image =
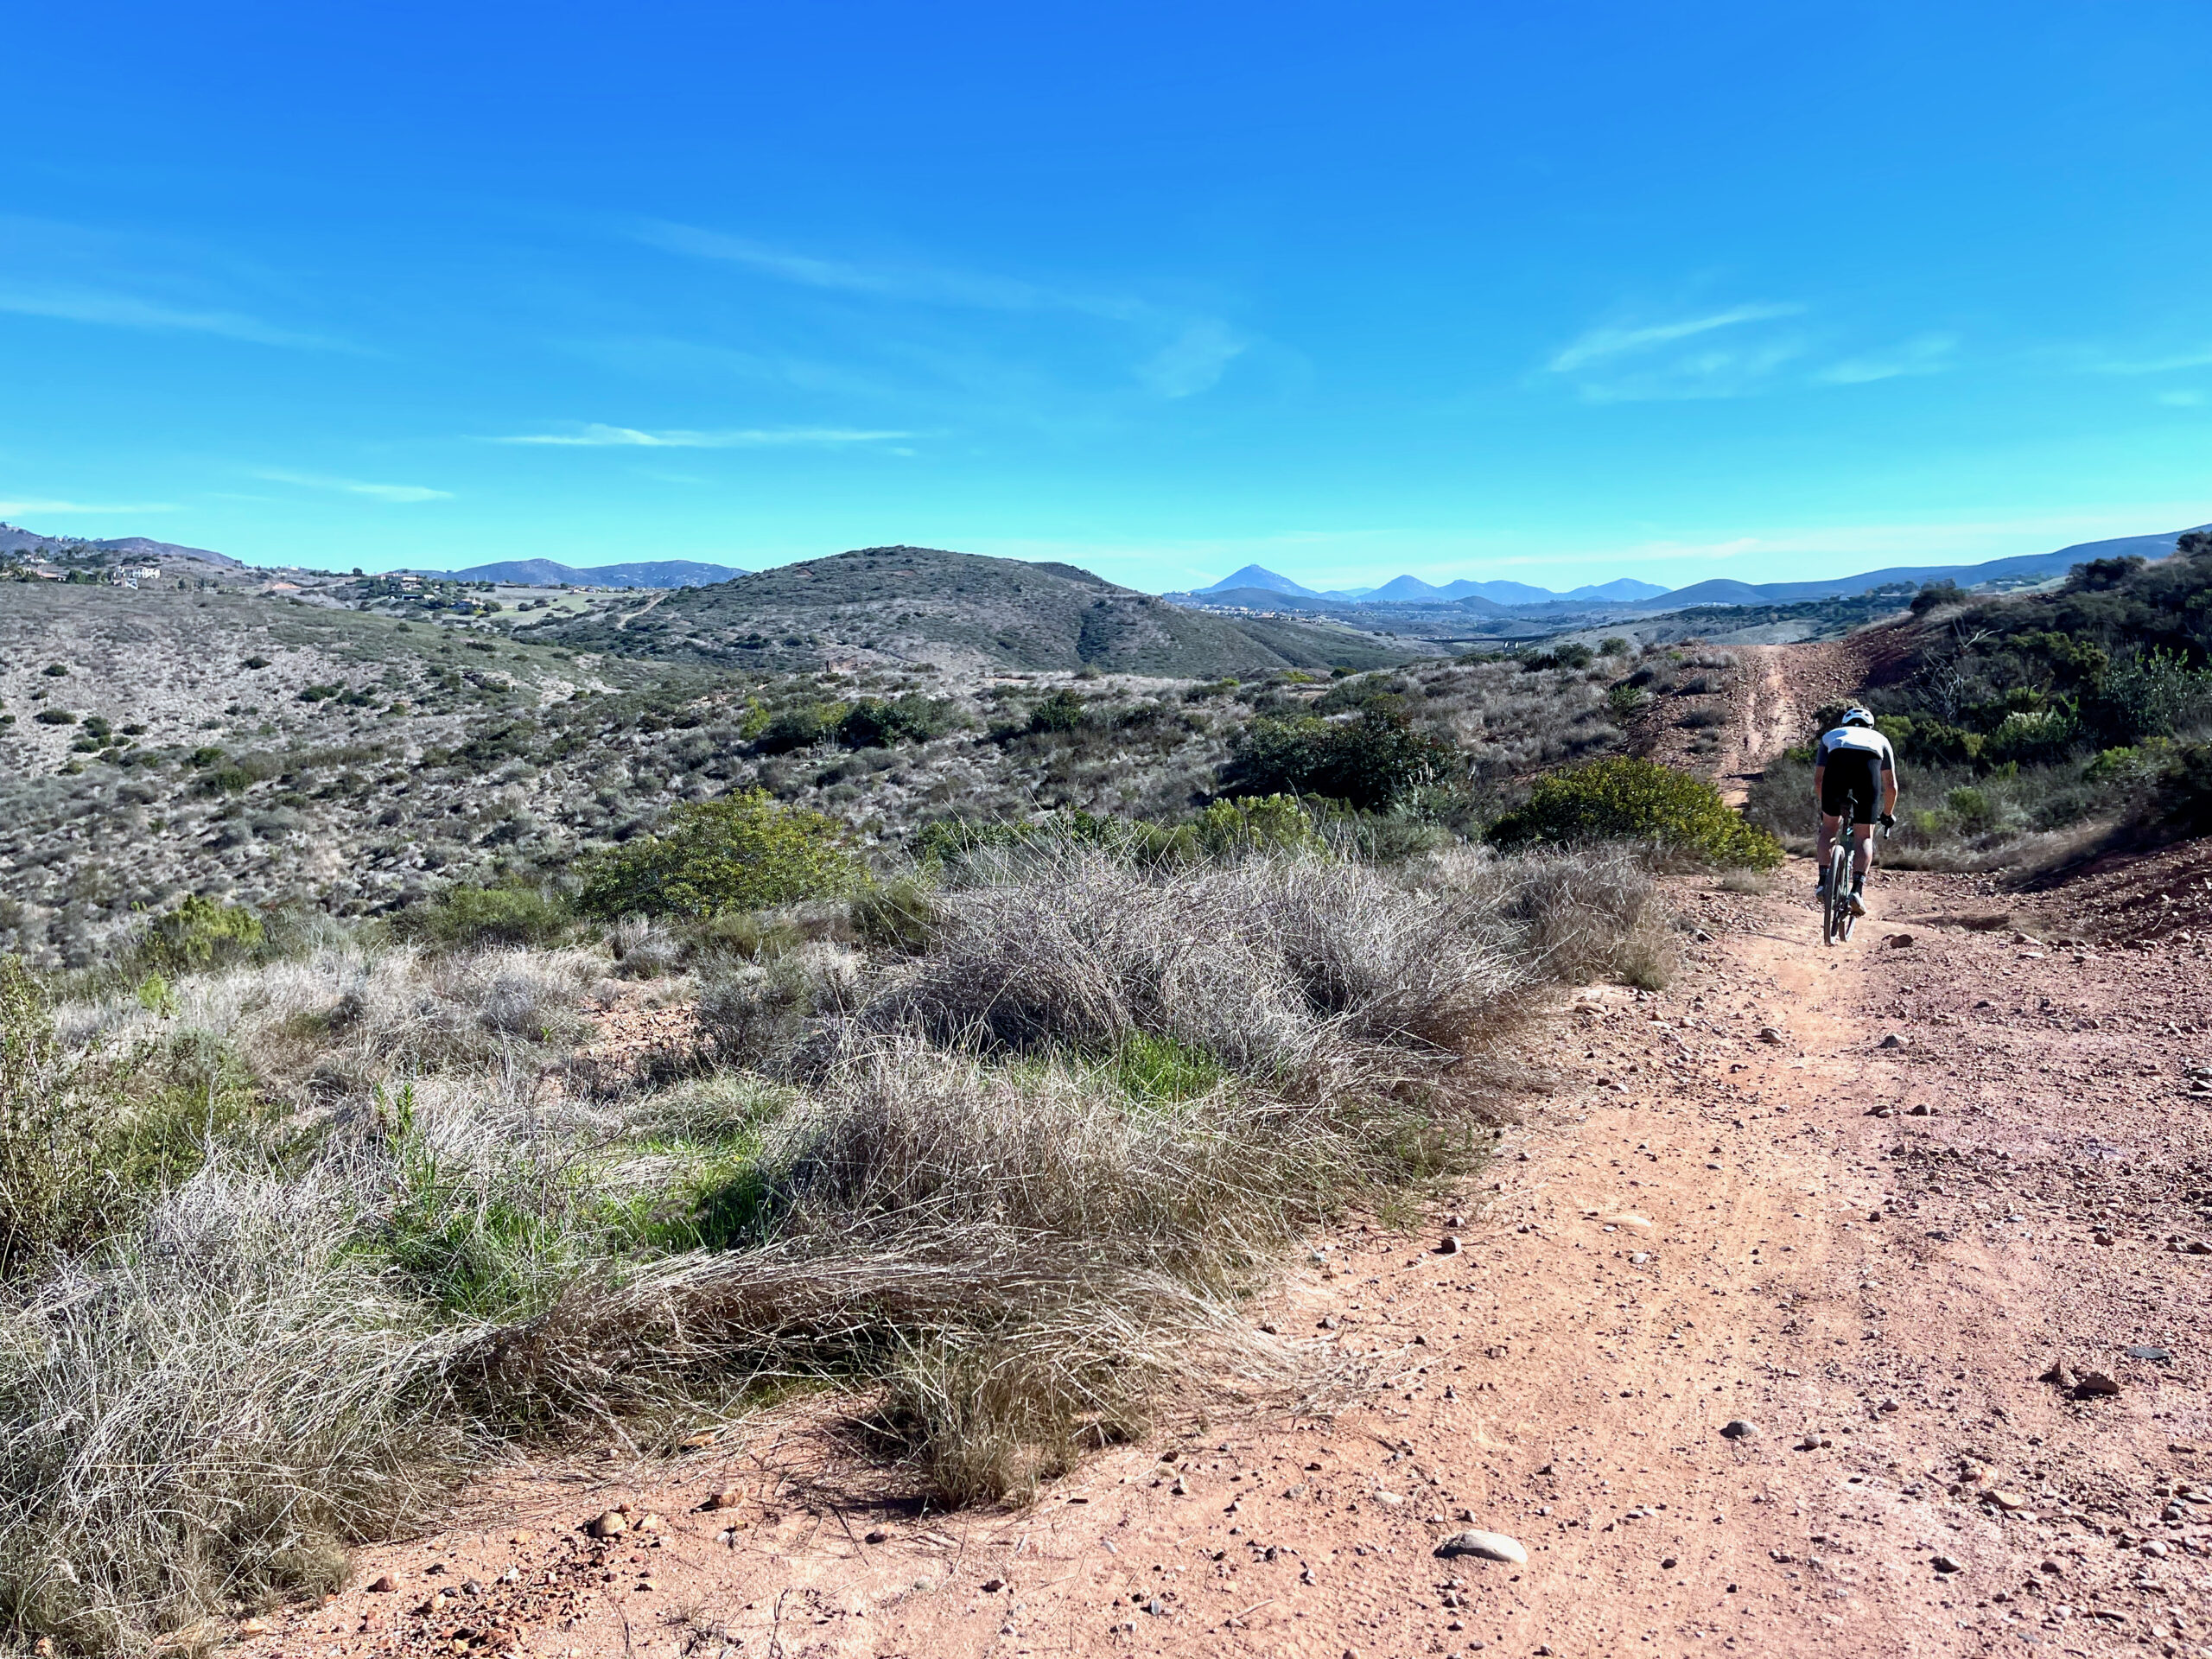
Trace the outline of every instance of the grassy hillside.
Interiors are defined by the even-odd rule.
[[[827,664],[882,665],[928,663],[947,670],[997,666],[1039,672],[1094,667],[1103,671],[1185,677],[1259,674],[1279,669],[1369,668],[1410,660],[1417,652],[1339,625],[1245,621],[1179,608],[1065,564],[1023,563],[934,550],[894,547],[862,550],[772,569],[709,588],[687,589],[580,620],[552,620],[531,626],[528,636],[616,654],[772,671],[810,669]]]

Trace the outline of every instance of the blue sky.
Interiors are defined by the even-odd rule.
[[[1328,5],[239,5],[19,7],[9,24],[10,142],[0,149],[0,518],[86,535],[153,534],[267,562],[366,567],[685,557],[753,566],[897,540],[1081,564],[1149,589],[1190,586],[1253,560],[1319,587],[1412,573],[1537,581],[1774,579],[1891,563],[1977,559],[2212,520],[2212,148],[2203,115],[2212,12],[2200,3]]]

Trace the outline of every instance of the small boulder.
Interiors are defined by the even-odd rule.
[[[1885,1050],[1901,1050],[1908,1046],[1907,1040],[1898,1033],[1891,1033],[1885,1035],[1878,1047]]]
[[[1758,1036],[1760,1041],[1770,1046],[1783,1046],[1785,1040],[1781,1032],[1771,1025],[1761,1028]]]
[[[613,1510],[603,1513],[587,1523],[585,1529],[591,1536],[598,1538],[612,1538],[628,1530],[628,1522],[622,1515]]]
[[[2118,1395],[2121,1391],[2121,1384],[2107,1373],[2095,1370],[2086,1370],[2078,1373],[2074,1387],[2074,1393],[2078,1398],[2107,1397]]]
[[[1447,1255],[1455,1255],[1462,1250],[1462,1242],[1457,1235],[1446,1234],[1436,1246],[1436,1253]]]
[[[1939,1574],[1950,1574],[1962,1571],[1963,1564],[1956,1559],[1946,1554],[1937,1554],[1931,1558],[1930,1565]]]
[[[391,1593],[397,1592],[398,1585],[391,1574],[386,1573],[379,1576],[366,1586],[368,1592],[378,1593]]]
[[[1505,1535],[1480,1529],[1470,1529],[1450,1535],[1438,1544],[1433,1553],[1440,1557],[1469,1556],[1522,1567],[1529,1561],[1526,1549],[1519,1541]]]
[[[1722,1427],[1719,1432],[1722,1437],[1738,1441],[1748,1440],[1758,1437],[1760,1432],[1755,1424],[1745,1420],[1732,1420]]]

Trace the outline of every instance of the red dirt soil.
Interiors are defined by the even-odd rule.
[[[1096,1456],[1026,1509],[922,1513],[853,1446],[845,1402],[821,1399],[763,1414],[673,1462],[607,1461],[506,1473],[464,1496],[447,1531],[362,1554],[353,1588],[246,1637],[256,1654],[898,1655],[1513,1656],[2212,1653],[2212,1402],[2206,1395],[2212,1267],[2212,970],[2202,931],[2171,928],[2124,950],[2040,944],[2078,931],[2063,889],[2024,901],[1980,877],[1878,872],[1856,940],[1824,950],[1802,861],[1754,893],[1695,878],[1673,893],[1694,940],[1668,993],[1579,992],[1523,1039],[1525,1074],[1550,1083],[1491,1166],[1411,1233],[1357,1226],[1323,1239],[1253,1318],[1379,1361],[1395,1381],[1329,1420],[1230,1418]],[[1864,659],[1800,645],[1747,652],[1749,694],[1728,753],[1739,773]],[[1518,1539],[1526,1564],[1434,1554],[1441,1539],[1471,1525]],[[601,1541],[582,1524],[621,1503],[645,1528]]]

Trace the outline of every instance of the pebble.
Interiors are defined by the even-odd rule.
[[[2088,1370],[2077,1374],[2074,1391],[2078,1398],[2117,1396],[2121,1391],[2121,1386],[2116,1379],[2101,1371]]]
[[[1437,1545],[1434,1553],[1440,1556],[1474,1555],[1478,1558],[1514,1565],[1527,1565],[1528,1556],[1525,1548],[1517,1541],[1505,1535],[1478,1529],[1470,1529],[1450,1535]]]
[[[385,1573],[365,1586],[370,1592],[386,1593],[396,1592],[399,1587],[397,1581],[390,1573]]]
[[[1436,1253],[1447,1255],[1459,1254],[1463,1247],[1460,1238],[1455,1235],[1448,1234],[1444,1236],[1436,1247]]]
[[[1931,1559],[1930,1564],[1936,1572],[1946,1574],[1957,1573],[1962,1570],[1962,1563],[1948,1554],[1937,1554]]]
[[[1783,1035],[1775,1027],[1768,1026],[1761,1028],[1758,1035],[1761,1041],[1770,1046],[1780,1046],[1785,1042]]]
[[[1651,1230],[1653,1224],[1649,1219],[1635,1213],[1622,1213],[1599,1217],[1601,1225],[1644,1231]]]
[[[701,1507],[706,1511],[715,1511],[738,1507],[741,1501],[741,1494],[735,1489],[722,1489],[709,1496]]]
[[[1722,1437],[1735,1440],[1744,1440],[1757,1438],[1760,1431],[1755,1424],[1745,1420],[1732,1420],[1723,1426],[1719,1431]]]
[[[615,1536],[627,1530],[627,1522],[620,1513],[610,1510],[603,1513],[588,1523],[586,1529],[591,1536],[604,1538]]]

